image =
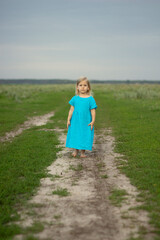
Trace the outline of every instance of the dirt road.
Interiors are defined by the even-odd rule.
[[[59,138],[64,149],[58,153],[56,161],[52,165],[48,167],[49,177],[41,180],[41,185],[36,194],[28,203],[28,207],[24,208],[20,213],[21,217],[19,224],[25,227],[31,226],[37,223],[43,224],[42,231],[33,234],[29,232],[27,234],[43,240],[127,240],[135,237],[139,237],[145,232],[144,239],[148,240],[154,239],[151,233],[151,227],[148,223],[147,212],[134,210],[132,209],[142,203],[136,201],[138,193],[137,189],[131,185],[129,179],[118,170],[116,161],[123,157],[114,152],[114,138],[111,133],[111,129],[104,129],[103,131],[95,133],[94,147],[92,152],[86,151],[87,158],[71,157],[71,150],[64,147],[66,137],[62,130],[58,129],[53,129],[60,132]],[[114,201],[116,197],[115,193],[123,193],[118,202]],[[13,238],[17,240],[26,238],[26,236],[20,235]],[[47,129],[42,129],[39,131],[50,131]]]
[[[19,125],[13,130],[9,132],[6,132],[5,136],[1,137],[0,138],[0,142],[4,142],[9,141],[11,142],[13,138],[19,135],[25,130],[30,128],[34,126],[40,126],[44,125],[49,121],[50,117],[54,116],[54,112],[49,112],[51,113],[48,113],[44,115],[32,117],[28,118],[28,120],[26,120],[23,124]]]

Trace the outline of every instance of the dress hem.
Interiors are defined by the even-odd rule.
[[[92,151],[92,149],[88,149],[82,148],[84,149],[77,147],[79,148],[75,147],[70,147],[66,146],[64,147],[71,148],[81,150],[85,150]]]

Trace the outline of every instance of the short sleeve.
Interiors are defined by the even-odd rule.
[[[92,96],[91,98],[90,107],[90,109],[96,109],[97,107],[95,100]]]
[[[73,97],[72,98],[69,102],[70,105],[75,106],[75,96]]]

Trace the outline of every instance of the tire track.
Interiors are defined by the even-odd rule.
[[[41,185],[35,196],[28,202],[28,207],[19,212],[21,216],[21,220],[19,224],[24,227],[32,226],[36,222],[43,223],[44,228],[41,232],[34,234],[34,237],[45,240],[68,240],[72,239],[79,240],[124,240],[133,237],[138,237],[143,236],[139,232],[139,228],[146,228],[145,240],[153,239],[152,227],[148,224],[149,220],[146,212],[142,211],[129,210],[141,204],[136,201],[138,193],[137,189],[131,185],[129,179],[118,170],[116,164],[116,159],[122,156],[114,152],[114,138],[111,134],[110,129],[95,134],[95,139],[93,151],[86,151],[87,158],[82,159],[78,157],[76,158],[71,157],[71,150],[64,148],[66,136],[61,129],[53,129],[60,132],[59,137],[63,147],[63,150],[57,154],[57,159],[48,169],[50,176],[41,180]],[[114,188],[126,190],[127,194],[125,201],[122,201],[119,207],[112,205],[109,197]],[[66,189],[70,195],[63,197],[52,193],[58,189]],[[23,239],[26,236],[20,235],[15,237],[16,240]],[[28,213],[28,208],[33,212],[32,217]],[[45,132],[45,129],[40,130]],[[107,176],[106,178],[101,176]]]
[[[25,130],[30,128],[34,126],[40,126],[44,125],[48,122],[50,117],[54,116],[54,112],[49,112],[51,113],[48,113],[44,115],[31,117],[26,121],[22,124],[18,126],[13,130],[9,132],[6,132],[5,136],[1,137],[0,138],[0,142],[12,141],[13,138],[19,135]]]

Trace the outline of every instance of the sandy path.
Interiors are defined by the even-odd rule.
[[[1,142],[12,141],[13,138],[19,135],[25,130],[30,128],[34,126],[40,126],[44,125],[48,122],[50,117],[54,116],[54,112],[51,112],[44,115],[40,116],[31,117],[26,121],[22,124],[18,126],[12,131],[6,133],[5,136],[1,137],[0,136],[0,140]]]
[[[33,235],[39,239],[52,240],[125,240],[131,237],[139,237],[138,233],[139,227],[145,228],[147,232],[145,236],[146,240],[152,239],[153,235],[150,234],[151,228],[148,223],[147,213],[143,211],[130,210],[130,208],[140,205],[136,200],[138,193],[135,187],[131,185],[128,178],[119,172],[116,165],[116,158],[121,156],[118,154],[114,153],[114,139],[111,135],[111,130],[105,130],[95,136],[94,148],[92,152],[87,151],[88,157],[84,159],[71,157],[71,151],[65,148],[57,154],[57,159],[52,165],[48,167],[50,177],[41,180],[41,185],[37,193],[28,203],[28,208],[23,209],[20,213],[21,217],[21,225],[25,227],[30,226],[36,222],[41,222],[44,226],[44,230]],[[113,206],[109,198],[111,191],[114,189],[125,189],[128,194],[120,207]],[[53,191],[60,188],[66,189],[70,194],[64,197],[53,195]],[[66,137],[62,130],[54,129],[62,134],[59,135],[62,146],[64,146]],[[16,240],[20,239],[24,239],[24,236],[20,235],[15,237]],[[106,173],[109,178],[102,178]],[[45,129],[41,129],[43,132]],[[55,175],[60,177],[54,177]]]

